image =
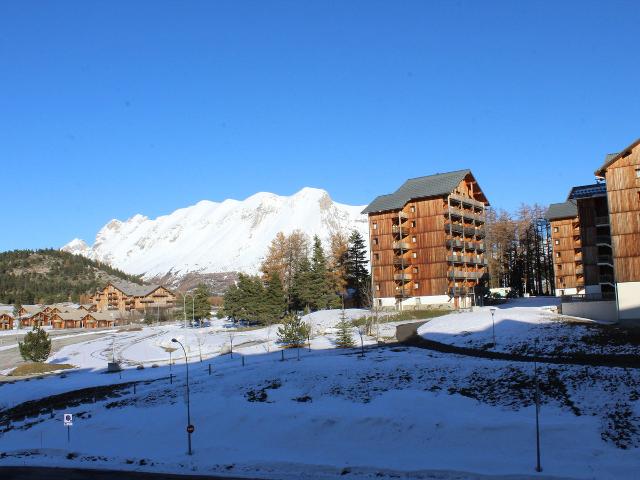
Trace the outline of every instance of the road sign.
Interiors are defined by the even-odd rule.
[[[65,426],[69,427],[73,425],[73,418],[72,414],[68,413],[65,413],[64,416],[64,426]]]
[[[192,425],[188,425],[187,428],[187,432],[189,433],[193,433],[195,429],[196,428]]]

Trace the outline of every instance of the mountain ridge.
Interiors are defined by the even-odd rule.
[[[352,206],[334,202],[326,190],[310,187],[305,187],[292,195],[283,196],[268,192],[258,192],[243,200],[227,199],[220,202],[202,200],[190,206],[179,208],[172,212],[152,219],[139,213],[126,220],[112,219],[99,230],[92,246],[77,237],[64,246],[62,250],[106,263],[131,274],[142,275],[146,280],[155,278],[175,279],[194,274],[214,274],[228,272],[258,273],[259,265],[275,235],[281,231],[287,234],[298,229],[310,236],[317,235],[326,243],[331,233],[338,231],[348,233],[356,228],[368,240],[367,216],[360,213],[365,206]]]

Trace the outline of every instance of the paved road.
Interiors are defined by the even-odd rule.
[[[157,473],[134,472],[110,470],[76,469],[61,468],[15,467],[0,467],[0,478],[4,480],[111,480],[115,479],[122,480],[182,480],[186,479],[191,480],[252,480],[245,477],[241,479],[234,477],[205,476],[197,475],[180,475]]]
[[[482,358],[523,362],[532,362],[536,360],[541,363],[568,365],[598,366],[630,368],[640,368],[640,357],[633,355],[610,355],[588,354],[576,354],[564,357],[538,357],[534,359],[533,356],[513,354],[488,350],[481,350],[456,346],[426,339],[417,334],[417,329],[426,322],[400,324],[396,329],[396,337],[399,343],[415,347],[446,353]]]
[[[107,334],[99,331],[86,335],[82,335],[73,337],[56,339],[57,336],[70,335],[69,330],[64,333],[57,333],[49,332],[52,342],[52,354],[62,348],[62,347],[100,338]],[[4,350],[0,350],[0,371],[14,367],[24,363],[19,353],[18,346]],[[2,336],[2,345],[14,344],[18,341],[22,341],[23,334],[13,335]],[[7,377],[0,374],[0,381],[15,380],[16,378]]]

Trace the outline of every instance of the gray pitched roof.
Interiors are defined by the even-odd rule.
[[[362,212],[363,214],[367,213],[401,209],[410,199],[429,197],[435,197],[450,194],[467,175],[472,172],[468,169],[414,178],[408,180],[397,190],[393,193],[376,197]]]
[[[630,153],[636,147],[640,144],[640,138],[634,141],[627,147],[621,151],[617,153],[607,154],[604,162],[602,166],[597,170],[596,169],[595,175],[600,177],[604,177],[607,169],[620,158],[625,156]]]
[[[556,220],[568,218],[574,218],[578,216],[577,206],[574,200],[570,200],[565,202],[552,204],[549,207],[545,216],[547,220]]]
[[[116,288],[124,293],[125,295],[132,296],[142,297],[150,294],[157,289],[160,288],[160,285],[140,285],[129,282],[122,281],[114,282],[116,281],[110,283]]]

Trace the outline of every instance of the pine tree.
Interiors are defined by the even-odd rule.
[[[328,307],[332,300],[336,295],[331,290],[331,284],[329,275],[327,269],[327,262],[321,242],[317,234],[313,240],[313,248],[311,264],[311,276],[310,280],[312,296],[311,307],[315,309],[324,309]]]
[[[354,301],[357,306],[364,306],[365,299],[365,295],[364,291],[367,287],[370,278],[366,266],[368,262],[367,257],[367,251],[364,240],[358,231],[354,230],[349,239],[349,246],[347,254],[346,268],[348,287],[354,291]]]
[[[303,322],[299,316],[291,314],[284,317],[282,326],[278,328],[277,334],[279,341],[289,347],[298,348],[304,345],[304,342],[308,336],[307,325]]]
[[[351,331],[352,329],[352,325],[347,319],[344,309],[343,309],[340,316],[340,321],[337,325],[338,331],[337,333],[336,344],[339,348],[354,348],[354,343]]]
[[[22,357],[25,361],[40,362],[44,362],[49,356],[51,349],[51,342],[47,333],[41,328],[37,326],[34,326],[33,330],[27,333],[23,342],[19,342],[19,350]]]
[[[291,302],[294,309],[300,310],[313,308],[315,297],[313,290],[313,279],[311,265],[308,258],[303,258],[293,278],[291,292]]]
[[[193,294],[194,296],[193,315],[196,320],[200,320],[205,319],[210,317],[211,313],[211,305],[209,301],[209,296],[210,296],[208,287],[204,284],[199,284],[196,288]]]
[[[280,277],[277,272],[273,272],[270,276],[265,289],[265,319],[268,324],[277,323],[282,317],[286,309],[286,300],[284,291]]]

